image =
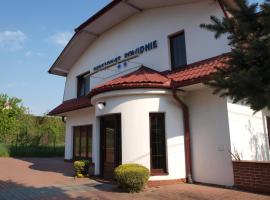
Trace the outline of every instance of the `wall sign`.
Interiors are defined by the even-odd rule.
[[[123,56],[118,56],[107,61],[101,64],[94,67],[94,71],[93,73],[100,71],[117,64],[131,59],[139,56],[139,55],[152,50],[158,47],[158,43],[157,40],[155,40],[146,44],[131,50],[123,54]]]

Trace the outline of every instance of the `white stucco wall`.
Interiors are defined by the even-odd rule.
[[[157,8],[144,11],[129,18],[98,37],[94,43],[88,48],[72,68],[67,77],[65,87],[64,100],[76,98],[77,90],[77,76],[87,71],[93,71],[93,67],[153,40],[158,40],[158,48],[143,54],[131,61],[136,63],[128,63],[128,66],[120,69],[116,67],[98,73],[91,77],[90,82],[91,88],[101,83],[117,77],[134,70],[140,63],[148,67],[161,71],[170,70],[170,52],[168,36],[181,30],[185,31],[187,58],[188,64],[221,54],[230,50],[225,37],[215,40],[213,33],[200,28],[199,24],[209,22],[210,14],[222,18],[223,14],[217,1],[207,0],[198,2],[172,7]],[[122,117],[122,163],[134,162],[142,164],[150,168],[149,114],[149,112],[164,112],[166,117],[167,155],[168,176],[155,176],[150,179],[155,180],[185,178],[184,132],[182,121],[182,112],[177,102],[172,99],[171,94],[165,94],[154,90],[147,93],[137,90],[143,93],[124,95],[124,94],[108,97],[98,95],[101,99],[106,101],[106,108],[102,111],[93,108],[89,109],[83,109],[67,113],[66,134],[66,144],[65,159],[72,159],[72,127],[80,125],[93,124],[93,160],[96,166],[95,171],[99,174],[99,120],[95,116],[117,113],[121,113]],[[195,181],[227,185],[233,185],[231,157],[228,152],[230,142],[226,101],[210,94],[209,90],[191,91],[185,99],[190,108],[193,173]]]
[[[190,115],[191,141],[192,162],[193,176],[194,180],[198,182],[210,183],[214,184],[231,186],[234,184],[232,164],[231,157],[229,152],[230,148],[230,139],[227,110],[227,100],[214,95],[213,95],[210,89],[202,89],[189,92],[185,100],[189,107]]]
[[[94,67],[115,57],[123,54],[127,51],[131,50],[154,40],[158,40],[158,48],[143,54],[137,58],[130,60],[137,63],[129,63],[127,67],[122,67],[120,70],[115,67],[110,70],[100,72],[91,77],[90,85],[92,89],[97,84],[107,81],[130,71],[125,71],[132,69],[140,64],[140,63],[157,70],[162,71],[171,69],[170,58],[169,41],[168,36],[179,31],[184,30],[185,32],[187,59],[188,64],[221,54],[230,50],[227,44],[227,39],[223,38],[215,40],[213,33],[200,28],[200,24],[209,22],[210,14],[222,18],[224,15],[217,1],[210,0],[206,0],[195,3],[190,3],[177,6],[152,9],[141,12],[129,18],[98,37],[74,65],[70,71],[67,77],[65,89],[64,100],[76,98],[77,76],[87,71],[93,71]]]
[[[101,101],[105,101],[107,103],[103,111],[96,108],[96,115],[99,116],[117,113],[121,113],[122,133],[122,163],[138,163],[150,168],[150,144],[149,121],[149,112],[164,112],[165,114],[166,137],[167,149],[167,166],[169,175],[163,176],[155,176],[151,177],[151,180],[173,179],[181,178],[185,178],[185,165],[184,142],[184,134],[182,121],[182,112],[177,102],[172,97],[170,93],[164,93],[164,91],[156,90],[146,92],[142,90],[133,90],[123,91],[122,89],[120,96],[109,96],[111,95],[120,94],[119,91],[111,92],[96,96],[93,100],[94,104]],[[129,93],[133,92],[133,94]]]
[[[238,104],[233,104],[229,99],[227,104],[228,108],[228,113],[230,129],[231,145],[232,152],[239,155],[242,160],[246,160],[265,161],[270,160],[269,145],[268,135],[267,131],[266,120],[265,116],[270,116],[267,110],[254,113],[254,112],[249,106]]]

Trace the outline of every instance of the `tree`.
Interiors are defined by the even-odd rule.
[[[64,141],[65,130],[65,125],[60,117],[39,116],[35,116],[29,113],[28,109],[23,106],[21,100],[17,98],[8,96],[0,93],[0,148],[2,143],[4,143],[4,155],[19,156],[42,156],[63,155],[64,151],[63,147]]]
[[[14,139],[20,130],[20,120],[22,116],[26,110],[21,104],[21,100],[17,98],[12,97],[12,98],[7,96],[7,95],[0,94],[0,142],[6,143],[10,143],[14,141]]]
[[[64,131],[65,127],[60,117],[56,117],[42,116],[43,117],[39,117],[35,118],[39,121],[39,132],[42,134],[43,138],[44,139],[48,141],[49,143],[53,143],[54,146],[56,143],[63,142],[64,140]],[[45,142],[44,140],[43,143]]]
[[[255,112],[265,108],[270,109],[270,0],[267,0],[259,6],[257,3],[249,4],[247,0],[235,0],[235,5],[227,4],[224,0],[223,2],[227,11],[229,12],[231,16],[220,19],[214,16],[210,16],[211,22],[210,24],[201,24],[201,27],[206,29],[215,33],[215,38],[217,39],[223,35],[227,36],[231,50],[228,54],[227,68],[217,69],[217,72],[213,74],[212,78],[205,84],[212,86],[214,89],[214,94],[218,94],[221,96],[228,96],[232,99],[234,103],[241,102],[250,106]]]

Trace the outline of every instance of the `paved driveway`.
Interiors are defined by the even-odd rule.
[[[198,185],[181,184],[147,189],[143,192],[138,194],[129,194],[121,192],[115,185],[104,184],[88,179],[73,179],[73,169],[71,163],[64,163],[62,158],[28,158],[24,159],[4,158],[0,158],[0,200],[29,200],[34,199],[43,200],[47,199],[64,200],[85,200],[89,199],[93,200],[100,199],[115,199],[119,200],[130,199],[145,199],[150,200],[167,199],[176,200],[174,199],[189,200],[249,200],[270,200],[269,196],[254,194],[250,193],[218,188]]]

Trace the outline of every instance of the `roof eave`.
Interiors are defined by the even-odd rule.
[[[94,21],[104,14],[112,8],[122,1],[123,0],[113,0],[112,2],[107,5],[91,17],[84,22],[79,26],[76,29],[75,27],[75,32],[78,32],[84,28],[90,23]]]
[[[75,33],[69,41],[68,43],[61,52],[57,58],[48,71],[48,73],[52,74],[66,77],[68,73],[69,72],[64,72],[63,70],[59,70],[55,69],[57,65],[57,64],[62,58],[67,50],[74,39],[76,37],[77,33]]]
[[[86,105],[78,108],[74,108],[68,109],[67,110],[58,112],[59,111],[52,111],[47,114],[47,115],[52,116],[64,116],[68,113],[74,111],[80,110],[82,109],[94,107],[91,105]]]
[[[233,8],[238,8],[237,3],[236,5],[235,0],[222,0],[220,1],[224,1],[225,5],[226,3],[227,5],[232,7]]]

